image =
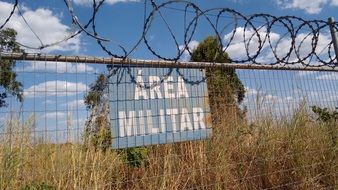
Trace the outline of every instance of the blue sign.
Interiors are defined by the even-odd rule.
[[[205,79],[205,71],[198,69],[177,69],[147,68],[134,67],[130,68],[122,67],[112,71],[109,80],[110,120],[112,131],[112,146],[115,148],[122,148],[160,144],[206,139],[211,135],[211,120],[207,87]]]

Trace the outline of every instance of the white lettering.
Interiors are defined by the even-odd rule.
[[[181,113],[181,131],[184,131],[185,129],[189,130],[193,130],[193,129],[190,118],[188,112],[189,111],[185,108],[182,108]]]
[[[192,119],[189,113],[188,108],[181,108],[181,110],[175,109],[159,109],[159,116],[157,116],[155,124],[154,121],[152,110],[143,110],[124,112],[126,111],[119,111],[119,136],[122,137],[128,136],[139,135],[152,134],[163,133],[170,131],[175,132],[190,130],[206,129],[204,118],[204,113],[202,107],[193,107],[192,110]],[[170,127],[172,128],[167,131],[166,126],[169,122]],[[166,115],[167,115],[171,118],[166,121]],[[180,113],[180,118],[176,116]],[[181,119],[178,122],[177,119]]]
[[[194,125],[194,129],[198,129],[199,128],[203,129],[207,128],[205,126],[204,120],[203,122],[204,117],[204,113],[202,108],[198,107],[194,107],[193,110]]]
[[[143,112],[142,110],[139,110],[139,127],[140,125],[139,133],[137,134],[144,135],[145,133],[145,126]]]
[[[144,84],[144,82],[142,76],[142,70],[138,70],[138,74],[136,78],[137,85],[136,83],[135,88],[135,100],[139,100],[141,96],[142,98],[143,96],[143,99],[147,100],[148,98],[147,93],[145,88],[143,88]]]
[[[177,94],[177,98],[182,97],[180,96],[188,98],[189,96],[188,97],[188,92],[185,85],[183,78],[180,76],[178,78],[178,83]]]
[[[147,122],[148,130],[148,134],[158,133],[158,128],[154,127],[152,118],[152,114],[151,110],[147,110]]]
[[[157,76],[149,76],[149,82],[151,85],[155,84],[157,85],[155,85],[151,88],[150,89],[150,97],[151,99],[155,99],[155,93],[157,97],[157,98],[161,99],[162,97],[162,95],[160,91],[160,84],[159,86],[160,78]]]
[[[164,90],[165,98],[175,98],[175,94],[173,92],[169,92],[172,91],[174,90],[173,82],[172,84],[173,80],[173,78],[174,77],[170,76],[164,81]]]
[[[165,131],[166,133],[165,127],[166,123],[165,122],[165,113],[163,109],[160,109],[160,132],[164,133]]]
[[[120,111],[119,114],[119,131],[120,137],[135,135],[137,132],[136,122],[135,115],[135,111],[129,111],[128,117],[127,117],[125,112],[124,111]],[[128,118],[130,119],[127,119]]]

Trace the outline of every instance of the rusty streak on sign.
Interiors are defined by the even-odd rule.
[[[211,134],[211,122],[206,81],[204,80],[205,74],[205,70],[195,69],[176,69],[172,70],[168,69],[132,67],[119,67],[109,78],[110,114],[110,121],[112,129],[113,140],[112,144],[114,148],[122,148],[179,142],[185,141],[207,139]]]

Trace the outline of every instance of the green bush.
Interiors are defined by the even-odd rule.
[[[317,106],[313,106],[311,107],[313,112],[318,116],[317,120],[324,122],[330,122],[337,121],[338,119],[338,112],[337,110],[331,111],[327,108],[321,108]]]
[[[142,147],[139,147],[135,148],[130,148],[125,150],[125,152],[124,159],[127,164],[128,165],[132,167],[139,167],[147,165],[148,152],[149,152],[147,148]]]

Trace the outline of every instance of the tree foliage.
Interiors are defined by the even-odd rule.
[[[327,132],[331,139],[332,145],[333,147],[337,147],[338,141],[338,129],[337,125],[338,117],[338,108],[335,109],[337,110],[330,110],[327,108],[323,108],[316,106],[311,106],[312,110],[317,116],[317,121],[319,121],[323,123],[327,130]]]
[[[313,112],[318,116],[317,120],[319,121],[326,122],[334,122],[338,121],[338,111],[336,110],[331,111],[327,108],[322,108],[317,106],[313,106],[311,107]]]
[[[213,120],[213,123],[217,122],[227,114],[231,113],[235,113],[244,116],[243,112],[238,108],[238,104],[242,102],[244,98],[245,94],[245,89],[242,83],[238,77],[234,68],[207,68],[206,71],[209,99],[210,107]],[[228,54],[222,50],[219,41],[216,37],[209,36],[199,44],[197,48],[193,51],[191,57],[191,61],[200,62],[209,62],[226,63],[230,63],[231,61]],[[237,111],[233,112],[234,108]]]
[[[138,147],[136,148],[129,148],[124,151],[124,159],[127,164],[132,167],[136,167],[136,168],[144,166],[148,164],[148,159],[147,161],[149,150],[146,148],[142,147]]]
[[[111,131],[109,123],[109,102],[107,90],[108,83],[108,79],[105,75],[101,74],[97,78],[94,84],[91,85],[90,90],[84,97],[84,102],[87,108],[87,109],[91,110],[91,114],[86,122],[85,127],[84,140],[86,145],[92,146],[97,149],[105,150],[111,146],[112,138]]]
[[[95,82],[91,85],[90,90],[84,97],[84,102],[87,108],[87,109],[91,110],[91,114],[87,120],[85,125],[84,142],[86,146],[93,147],[97,150],[101,150],[105,151],[111,147],[112,143],[112,132],[110,127],[109,116],[109,108],[108,85],[108,78],[104,74],[100,74],[97,78]],[[129,166],[134,167],[140,167],[146,165],[146,160],[148,153],[148,148],[138,147],[136,148],[129,148],[123,151],[123,158]]]
[[[23,100],[23,95],[22,84],[16,80],[17,76],[17,75],[13,70],[16,64],[15,60],[4,60],[0,58],[0,109],[1,107],[5,107],[8,105],[5,100],[10,95],[16,97],[18,101],[22,102]],[[1,30],[0,33],[0,52],[23,52],[20,48],[16,43],[16,37],[17,33],[14,29],[6,28],[8,29]]]

